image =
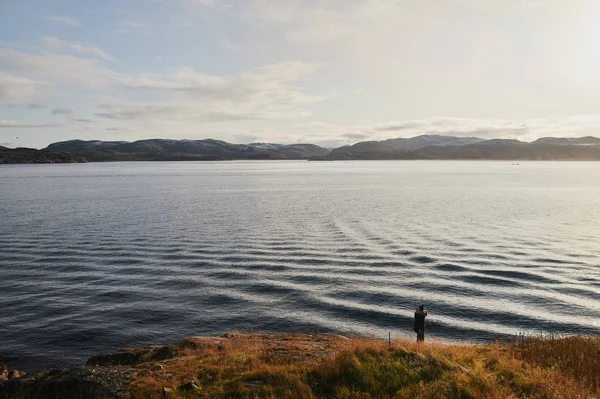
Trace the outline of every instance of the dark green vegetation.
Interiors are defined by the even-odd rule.
[[[74,140],[50,144],[44,151],[59,152],[68,152],[82,155],[92,162],[103,161],[179,161],[257,159],[305,159],[327,155],[329,150],[310,144],[280,145],[257,144],[253,145],[230,144],[223,141],[209,139],[203,140],[182,140],[152,139],[133,142],[117,141],[90,141]]]
[[[226,335],[222,337],[194,337],[173,346],[129,350],[91,358],[85,366],[70,369],[56,370],[9,380],[0,386],[0,397],[29,398],[92,398],[115,397],[150,398],[341,398],[350,399],[383,398],[540,399],[597,398],[600,393],[600,339],[581,338],[527,337],[506,343],[480,346],[468,345],[419,344],[403,341],[386,342],[364,339],[351,339],[339,336],[289,335]]]
[[[0,147],[0,164],[12,164],[35,163],[82,163],[87,161],[84,156],[63,152],[58,153],[42,151],[28,148],[23,148],[9,149],[5,147]]]

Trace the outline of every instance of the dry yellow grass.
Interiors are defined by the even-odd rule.
[[[511,398],[576,399],[600,397],[598,360],[599,340],[580,338],[555,339],[531,338],[510,343],[481,346],[466,345],[420,344],[394,340],[390,347],[387,342],[364,339],[351,339],[335,336],[289,335],[233,335],[219,338],[191,338],[178,345],[179,357],[160,362],[164,370],[152,371],[157,362],[144,363],[136,367],[144,369],[128,388],[134,398],[309,398],[424,398],[475,398],[502,399]],[[181,385],[192,380],[200,389],[189,391],[180,390]]]
[[[565,337],[551,335],[541,336],[519,336],[510,346],[518,358],[537,365],[547,369],[557,369],[579,381],[596,392],[600,391],[600,339],[579,336]]]

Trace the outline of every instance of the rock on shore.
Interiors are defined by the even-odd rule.
[[[10,395],[19,391],[23,380],[27,374],[24,372],[8,368],[7,366],[0,362],[0,398],[5,397],[10,397]]]
[[[48,370],[35,375],[30,375],[14,370],[8,371],[7,367],[0,363],[0,399],[22,397],[39,399],[62,398],[72,398],[91,399],[128,397],[132,396],[125,389],[133,378],[146,375],[147,371],[132,367],[145,363],[176,357],[175,347],[163,346],[141,349],[132,349],[91,357],[85,365],[71,368]],[[1,375],[6,375],[5,380],[1,379]]]

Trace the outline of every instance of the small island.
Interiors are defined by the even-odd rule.
[[[46,371],[32,375],[8,369],[0,364],[0,398],[271,398],[275,399],[310,398],[480,398],[495,399],[518,398],[597,398],[600,392],[600,339],[580,337],[541,337],[517,336],[512,340],[485,345],[446,344],[439,342],[416,343],[403,340],[380,340],[372,338],[351,338],[339,335],[280,334],[228,334],[221,336],[188,338],[175,345],[123,350],[90,358],[84,366]]]

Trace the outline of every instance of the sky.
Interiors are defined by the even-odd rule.
[[[150,138],[196,139],[212,138],[233,142],[315,143],[329,147],[363,141],[431,134],[531,140],[545,136],[567,137],[600,135],[600,0],[96,0],[0,0],[0,146],[42,148],[53,142],[74,139],[131,141]]]

